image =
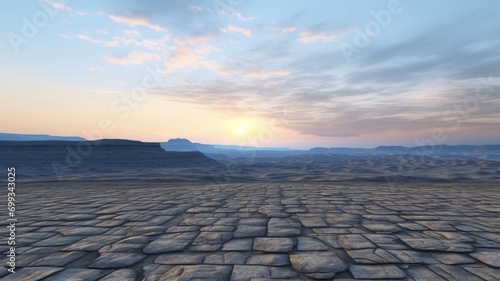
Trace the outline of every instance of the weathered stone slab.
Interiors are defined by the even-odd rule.
[[[290,255],[290,260],[292,265],[294,269],[311,277],[317,279],[324,279],[333,278],[336,273],[344,271],[347,269],[346,263],[334,254],[332,253],[305,252],[305,253],[294,254]]]

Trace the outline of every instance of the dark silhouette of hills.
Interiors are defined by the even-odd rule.
[[[31,174],[64,175],[77,172],[96,172],[127,171],[172,168],[192,168],[213,167],[221,164],[198,151],[186,152],[168,152],[161,148],[159,143],[149,143],[126,140],[100,140],[98,141],[0,141],[0,154],[2,158],[1,165],[14,166],[19,171],[27,171]]]
[[[84,141],[85,139],[80,137],[72,136],[54,136],[42,134],[18,134],[4,133],[0,133],[0,142],[1,140],[12,141],[44,141],[48,140],[63,141]]]
[[[478,158],[496,161],[500,161],[500,145],[445,145],[423,146],[412,147],[396,146],[381,146],[374,148],[360,148],[338,147],[331,148],[321,147],[317,147],[306,150],[296,150],[284,148],[268,148],[237,146],[229,146],[211,145],[191,142],[187,139],[174,139],[161,143],[162,148],[168,151],[199,151],[212,158],[220,162],[239,161],[237,162],[262,161],[266,161],[267,158],[278,158],[307,155],[335,155],[358,156],[408,155],[414,155],[438,158],[446,158],[450,159],[459,158]]]
[[[165,143],[161,143],[161,147],[167,151],[177,151],[181,152],[186,151],[200,151],[198,147],[194,144],[189,141],[189,140],[181,138],[177,138],[175,139],[171,139]]]
[[[15,166],[19,179],[36,180],[117,180],[138,181],[147,180],[187,182],[194,181],[204,181],[226,183],[230,181],[378,181],[402,182],[407,181],[458,181],[479,182],[498,181],[500,177],[500,162],[489,159],[499,156],[500,146],[439,146],[410,148],[399,146],[383,146],[372,149],[350,148],[315,148],[308,150],[263,150],[247,147],[242,149],[222,148],[218,146],[193,143],[186,139],[178,139],[163,143],[153,143],[125,140],[73,141],[0,141],[0,168]],[[164,149],[176,149],[184,151],[168,151]]]

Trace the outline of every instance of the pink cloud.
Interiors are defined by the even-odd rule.
[[[151,24],[146,18],[134,16],[132,17],[127,17],[112,15],[108,15],[109,18],[118,23],[126,24],[127,25],[133,27],[141,26],[146,27],[159,32],[165,32],[166,30],[160,26]]]
[[[305,30],[300,33],[299,41],[303,43],[311,43],[319,41],[324,43],[338,40],[349,33],[353,32],[355,30],[351,29],[339,29],[329,32],[324,32],[308,30]]]
[[[249,29],[233,26],[228,26],[228,27],[224,29],[225,28],[220,29],[221,31],[225,33],[228,32],[235,32],[240,33],[248,37],[252,37],[252,31]]]

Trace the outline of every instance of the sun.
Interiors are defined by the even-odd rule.
[[[248,130],[246,125],[244,124],[240,124],[240,125],[236,127],[235,131],[236,135],[240,136],[244,136],[246,135]]]
[[[234,134],[238,137],[245,137],[252,133],[251,132],[253,127],[251,120],[245,119],[238,119],[233,121],[233,130]]]

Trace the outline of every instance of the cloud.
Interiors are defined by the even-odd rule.
[[[193,37],[178,38],[174,40],[175,44],[173,53],[164,63],[166,72],[172,72],[178,69],[183,69],[187,68],[194,69],[202,67],[214,70],[217,70],[221,68],[221,64],[208,58],[208,55],[213,52],[217,51],[217,49],[209,44],[211,37],[207,36],[191,36]]]
[[[104,56],[104,60],[107,62],[114,64],[124,65],[124,66],[141,64],[147,61],[151,61],[154,59],[158,59],[158,55],[151,53],[139,51],[135,51],[130,53],[125,56]]]
[[[165,32],[166,30],[160,26],[151,24],[147,18],[136,16],[128,16],[108,15],[109,18],[115,22],[125,24],[131,27],[136,27],[141,26],[146,27],[159,32]]]
[[[230,17],[238,19],[240,21],[246,22],[251,21],[255,19],[255,17],[249,16],[245,16],[238,12],[233,8],[227,8],[223,9],[220,9],[215,12],[219,12],[222,17]]]
[[[477,28],[478,18],[456,20],[442,26],[435,23],[426,27],[410,28],[402,36],[391,27],[383,30],[379,37],[372,37],[373,43],[363,49],[352,63],[347,64],[341,50],[333,44],[313,44],[318,43],[336,43],[353,35],[354,28],[339,28],[338,20],[331,19],[314,26],[302,12],[287,18],[270,22],[252,20],[233,10],[223,12],[229,18],[220,22],[209,1],[133,1],[123,13],[115,16],[113,21],[125,25],[126,30],[119,34],[107,35],[86,32],[64,37],[117,48],[115,55],[122,51],[125,55],[103,57],[109,63],[128,66],[158,59],[162,61],[168,82],[155,93],[169,99],[212,110],[228,117],[245,114],[270,117],[274,112],[285,109],[286,127],[303,134],[334,138],[397,137],[414,138],[420,136],[429,137],[434,128],[449,128],[454,124],[442,119],[445,113],[463,105],[475,92],[469,87],[478,77],[493,75],[492,94],[480,102],[477,110],[471,112],[457,133],[472,134],[481,128],[498,128],[500,101],[499,80],[500,42],[495,35],[498,27]],[[255,39],[249,40],[233,40],[239,34]],[[152,33],[137,27],[144,27],[166,33]],[[135,52],[127,53],[118,47],[135,48]],[[469,26],[475,32],[455,32]],[[460,112],[454,112],[453,116],[460,118]]]
[[[96,39],[84,34],[78,34],[72,35],[60,34],[61,37],[70,40],[77,39],[82,40],[95,44],[99,44],[103,42],[102,40]]]
[[[81,16],[85,16],[87,13],[81,11],[75,10],[72,8],[60,2],[56,2],[45,0],[44,2],[48,3],[49,4],[53,7],[58,10],[65,10],[70,12]]]
[[[288,33],[296,31],[298,29],[294,26],[288,26],[284,27],[275,27],[273,32],[274,34],[278,34],[282,35]]]
[[[221,28],[220,30],[224,33],[229,32],[233,32],[240,33],[248,37],[252,37],[252,32],[250,29],[233,26],[232,27],[231,25],[226,28]]]
[[[170,38],[170,35],[165,35],[159,38],[142,38],[142,34],[136,30],[124,30],[122,36],[116,36],[111,38],[99,39],[90,36],[86,34],[81,34],[71,35],[61,34],[60,37],[71,40],[76,39],[83,40],[95,44],[99,44],[105,47],[112,47],[112,48],[128,46],[134,46],[154,51],[161,51],[168,48],[167,42]],[[95,31],[101,35],[108,35],[100,31]]]
[[[202,7],[197,5],[190,5],[188,6],[189,8],[190,9],[197,12],[202,12],[206,10]]]
[[[259,79],[266,79],[272,77],[279,77],[286,76],[290,74],[290,72],[283,70],[275,70],[277,71],[251,72],[245,73],[245,76],[252,78]]]
[[[299,41],[303,43],[313,43],[319,41],[324,43],[339,40],[344,36],[354,31],[354,29],[338,29],[332,31],[326,32],[324,31],[306,30],[301,31],[299,38]]]

